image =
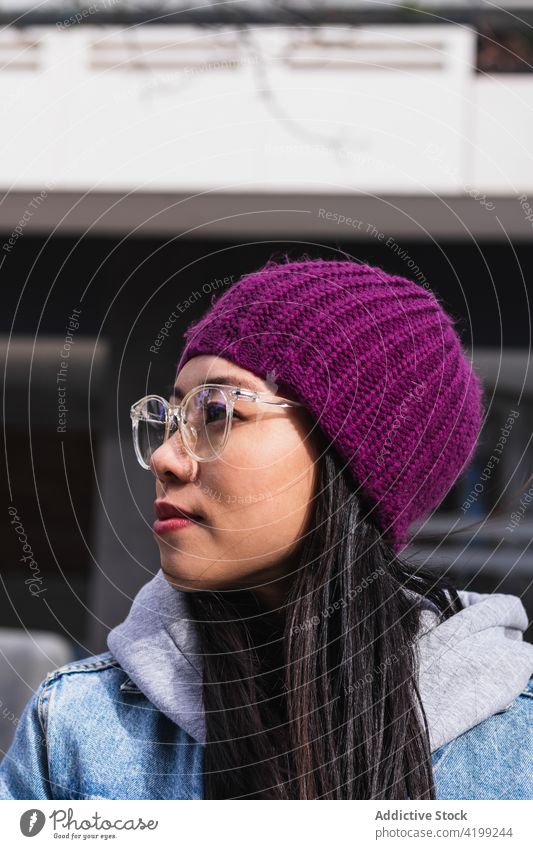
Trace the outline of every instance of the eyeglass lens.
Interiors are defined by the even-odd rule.
[[[213,459],[218,456],[224,445],[226,434],[230,425],[227,398],[221,389],[200,387],[190,398],[184,411],[182,433],[182,437],[188,448],[198,457],[205,459]],[[140,412],[136,432],[137,445],[140,454],[148,467],[153,452],[162,445],[165,438],[166,426],[166,409],[163,403],[155,398],[145,402]],[[174,421],[169,431],[169,435],[175,431],[176,427]]]

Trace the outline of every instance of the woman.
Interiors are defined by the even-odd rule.
[[[286,257],[244,277],[213,302],[205,317],[189,327],[170,399],[150,395],[132,406],[134,445],[140,464],[155,475],[155,527],[162,569],[137,595],[126,620],[108,635],[109,651],[51,672],[26,707],[11,748],[0,767],[1,798],[139,798],[418,799],[531,798],[533,789],[533,647],[521,639],[528,620],[518,597],[462,592],[401,556],[409,526],[435,509],[471,460],[484,414],[481,384],[465,357],[453,321],[432,293],[410,281],[352,261],[290,260]]]

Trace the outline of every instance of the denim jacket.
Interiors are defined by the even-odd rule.
[[[94,799],[202,799],[202,745],[152,704],[109,651],[64,666],[50,673],[27,704],[21,717],[13,743],[0,765],[0,799],[52,799],[71,800]],[[432,760],[437,799],[533,799],[533,677],[521,693],[505,708],[434,751]]]

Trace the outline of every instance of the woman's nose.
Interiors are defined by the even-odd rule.
[[[185,481],[191,481],[195,479],[198,472],[198,462],[189,454],[185,448],[178,429],[151,454],[150,466],[155,476],[164,482],[172,477]]]

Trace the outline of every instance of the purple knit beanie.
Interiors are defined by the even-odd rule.
[[[185,331],[185,346],[176,371],[194,356],[208,354],[223,357],[265,379],[273,374],[279,396],[285,394],[302,401],[347,465],[360,491],[373,506],[382,533],[397,554],[408,542],[407,528],[414,520],[426,517],[443,499],[472,458],[483,419],[483,387],[465,355],[453,321],[432,292],[403,277],[386,274],[382,269],[347,260],[333,261],[306,259],[282,262],[271,259],[260,270],[243,276],[218,298],[214,296],[209,311]]]

